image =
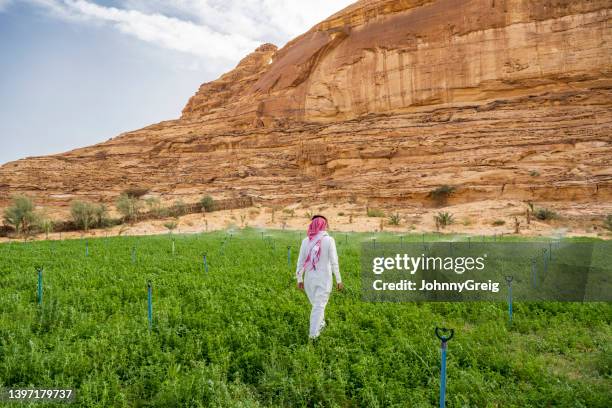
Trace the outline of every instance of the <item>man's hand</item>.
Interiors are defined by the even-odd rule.
[[[302,282],[298,282],[297,285],[297,289],[302,290],[304,290],[304,283]]]
[[[341,282],[337,284],[337,289],[338,291],[342,291],[344,288],[344,284]]]

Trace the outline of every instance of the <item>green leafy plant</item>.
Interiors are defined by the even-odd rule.
[[[163,206],[159,197],[148,197],[145,201],[148,211],[151,215],[157,218],[163,218],[169,215],[168,209]]]
[[[187,205],[181,199],[177,199],[173,204],[171,208],[171,212],[173,216],[178,217],[185,215],[188,211],[187,210]]]
[[[4,212],[4,223],[9,226],[15,229],[16,233],[26,235],[36,223],[37,219],[33,202],[29,197],[21,195],[12,198],[12,203]]]
[[[494,226],[502,226],[506,224],[506,221],[504,220],[498,219],[492,222],[493,227]]]
[[[169,231],[170,234],[178,227],[178,223],[174,221],[170,221],[163,224],[165,228]]]
[[[138,197],[124,193],[117,199],[116,206],[118,211],[123,217],[124,221],[134,222],[137,221],[141,211],[143,207],[143,202]]]
[[[45,233],[45,236],[48,241],[49,235],[49,233],[53,231],[55,225],[53,220],[46,215],[42,215],[38,218],[37,222],[37,225],[39,229]]]
[[[558,218],[558,214],[554,211],[546,208],[540,208],[536,210],[534,214],[535,216],[538,220],[543,220],[543,221],[556,219]]]
[[[96,226],[97,217],[99,208],[96,207],[96,205],[89,202],[81,201],[74,201],[71,205],[71,216],[72,220],[77,228],[87,232],[91,228]]]
[[[215,208],[215,200],[209,195],[203,197],[200,201],[201,206],[203,212],[212,212]]]
[[[448,226],[453,224],[454,223],[454,219],[453,215],[447,212],[439,212],[438,214],[434,216],[434,220],[436,221],[436,224],[442,227]]]
[[[400,225],[401,221],[401,219],[400,215],[396,213],[389,216],[389,224],[392,225],[396,226]]]

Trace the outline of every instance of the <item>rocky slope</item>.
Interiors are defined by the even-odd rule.
[[[261,203],[330,202],[394,206],[432,204],[429,193],[442,184],[457,186],[450,204],[495,199],[599,204],[612,202],[612,64],[610,16],[612,0],[362,0],[341,11],[279,49],[270,44],[263,45],[218,80],[204,84],[188,102],[180,119],[164,122],[121,135],[105,143],[54,156],[29,158],[0,166],[0,207],[15,193],[26,193],[51,206],[63,206],[76,198],[111,201],[128,186],[147,187],[161,196],[191,198],[207,193],[220,198],[248,196]]]

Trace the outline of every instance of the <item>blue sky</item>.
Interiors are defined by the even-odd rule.
[[[201,83],[212,80],[235,66],[240,59],[262,43],[271,42],[280,46],[326,17],[350,4],[351,0],[175,0],[0,0],[0,164],[25,157],[56,153],[104,141],[121,133],[161,121],[178,117],[182,108]]]

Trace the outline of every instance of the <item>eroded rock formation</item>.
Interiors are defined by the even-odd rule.
[[[64,205],[74,198],[113,200],[126,186],[145,186],[162,195],[187,197],[208,194],[222,198],[251,196],[258,202],[273,203],[354,201],[399,206],[408,202],[429,204],[429,192],[443,184],[457,186],[450,202],[476,201],[494,198],[543,201],[586,202],[610,202],[612,198],[612,64],[610,16],[611,0],[363,0],[339,12],[280,49],[266,43],[217,80],[203,85],[187,104],[180,118],[127,133],[101,144],[58,155],[20,160],[0,167],[0,207],[14,193],[27,193],[50,205]]]

